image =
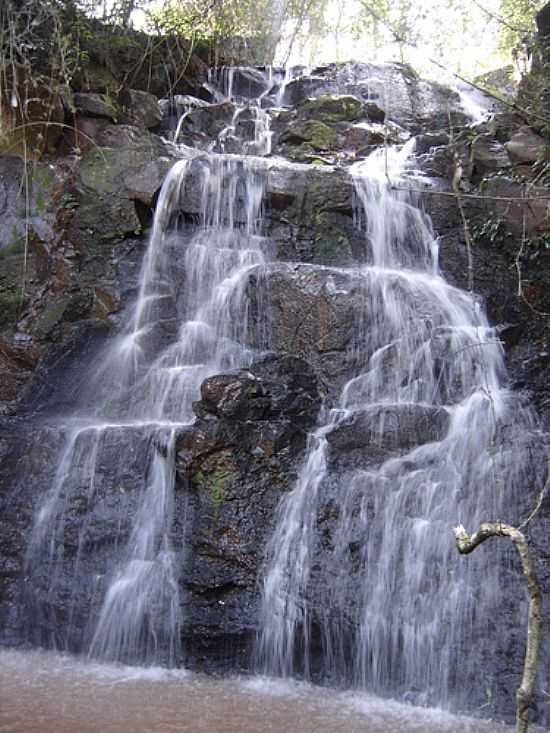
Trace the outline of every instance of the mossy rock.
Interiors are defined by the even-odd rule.
[[[305,143],[314,150],[319,151],[329,151],[337,144],[337,135],[336,131],[324,123],[316,120],[299,120],[291,125],[281,137],[281,142],[291,146],[300,146]]]
[[[130,136],[127,144],[119,148],[101,147],[89,152],[82,161],[80,168],[80,179],[85,188],[99,195],[116,195],[138,200],[147,205],[151,205],[155,194],[159,190],[166,175],[173,162],[167,155],[167,150],[159,139],[146,132],[126,128],[135,135],[133,141]]]
[[[134,202],[125,197],[105,195],[95,196],[85,194],[79,207],[77,218],[79,228],[89,233],[89,245],[99,245],[103,242],[109,242],[124,238],[130,234],[138,234],[141,230],[141,224],[135,208]]]
[[[232,451],[228,450],[221,450],[206,457],[192,475],[192,480],[199,490],[208,492],[215,514],[217,514],[222,504],[229,486],[232,481],[238,475],[238,468],[233,461]]]
[[[173,162],[161,140],[148,132],[124,125],[118,136],[123,144],[119,147],[104,147],[91,150],[82,160],[79,172],[82,193],[78,214],[78,224],[80,228],[104,241],[122,238],[131,233],[140,233],[141,226],[134,202],[138,201],[147,206],[152,207],[155,196]]]
[[[83,91],[105,93],[112,95],[117,94],[120,87],[120,83],[109,69],[96,63],[90,63],[78,71],[72,81],[74,88]]]
[[[299,106],[298,111],[298,115],[303,118],[312,119],[329,124],[333,124],[339,122],[352,121],[360,118],[363,114],[363,103],[357,98],[350,95],[324,95],[317,98],[309,99]]]
[[[49,336],[62,321],[66,310],[70,302],[70,298],[63,296],[49,302],[40,315],[33,324],[32,330],[35,335],[41,338]]]

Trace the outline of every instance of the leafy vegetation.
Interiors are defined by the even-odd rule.
[[[276,47],[280,43],[286,28],[291,28],[289,42],[291,46],[305,29],[318,34],[325,29],[324,16],[328,0],[282,0],[278,3],[271,0],[211,0],[206,5],[198,0],[170,0],[157,7],[151,6],[148,15],[151,28],[162,33],[176,33],[188,38],[196,38],[210,43],[215,47],[221,42],[230,39],[239,39],[254,46],[256,62],[269,64],[274,58]]]
[[[500,0],[500,49],[506,55],[518,56],[521,51],[530,53],[532,49],[533,37],[535,30],[535,24],[534,20],[537,12],[545,5],[545,0]]]

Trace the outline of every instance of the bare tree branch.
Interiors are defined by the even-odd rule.
[[[528,733],[529,713],[534,697],[534,690],[538,668],[541,634],[542,595],[536,575],[534,564],[525,535],[518,529],[510,525],[499,522],[489,522],[481,524],[478,530],[470,536],[462,525],[456,527],[454,531],[457,549],[462,554],[469,554],[490,537],[507,537],[514,543],[521,560],[523,572],[527,582],[530,599],[529,605],[527,631],[527,639],[523,673],[520,685],[516,693],[516,733]]]

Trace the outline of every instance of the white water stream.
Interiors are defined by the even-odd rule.
[[[55,478],[36,515],[26,559],[26,593],[31,639],[62,649],[87,650],[90,657],[113,661],[177,664],[181,618],[178,580],[184,556],[184,540],[180,535],[174,545],[174,496],[175,466],[174,447],[177,429],[194,422],[192,404],[205,377],[246,365],[254,353],[243,345],[248,325],[246,287],[250,271],[264,262],[265,243],[261,235],[261,212],[266,170],[253,157],[204,154],[175,163],[162,186],[142,271],[137,299],[125,330],[100,357],[91,373],[89,389],[94,408],[63,422],[71,424]],[[181,196],[190,184],[200,203],[199,223],[190,231],[174,227]],[[97,547],[92,525],[98,521],[114,525],[106,548]],[[257,147],[267,146],[269,137],[258,103]],[[75,522],[75,504],[85,501],[86,519]],[[120,497],[120,507],[111,496]]]
[[[448,285],[438,271],[438,243],[426,216],[407,193],[392,191],[389,184],[407,185],[415,141],[398,150],[379,150],[353,168],[357,224],[365,231],[372,264],[354,272],[363,279],[364,312],[357,317],[356,350],[360,366],[342,390],[338,405],[322,414],[318,430],[310,436],[308,450],[294,489],[281,503],[275,532],[268,546],[257,656],[260,671],[286,676],[319,674],[379,692],[395,694],[418,703],[469,705],[487,683],[480,665],[499,643],[490,620],[499,605],[507,565],[496,548],[464,561],[455,550],[452,528],[460,522],[473,529],[486,520],[511,515],[530,457],[519,446],[521,432],[534,428],[533,416],[506,387],[502,346],[475,297]],[[348,443],[358,439],[363,453],[344,469],[331,468],[332,441],[345,429]],[[328,511],[337,516],[326,549],[319,521]]]

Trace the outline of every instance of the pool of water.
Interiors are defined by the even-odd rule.
[[[181,670],[174,671],[158,668],[142,668],[96,664],[49,652],[0,650],[0,733],[353,733],[506,733],[512,729],[500,724],[453,716],[440,710],[416,707],[355,692],[335,691],[298,682],[255,677],[213,678]]]

